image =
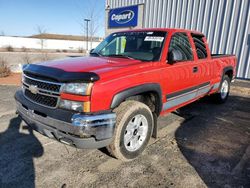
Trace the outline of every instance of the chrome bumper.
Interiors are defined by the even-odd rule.
[[[115,113],[104,114],[98,115],[87,115],[75,114],[72,116],[71,123],[66,122],[52,118],[48,116],[45,117],[40,114],[37,111],[28,109],[23,105],[17,101],[17,112],[27,124],[31,126],[36,130],[47,137],[54,138],[63,143],[71,145],[74,145],[79,148],[98,148],[103,147],[107,145],[111,142],[114,130],[116,115]]]

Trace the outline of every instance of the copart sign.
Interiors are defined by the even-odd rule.
[[[109,12],[109,28],[116,27],[133,27],[137,26],[138,14],[138,6],[127,6],[129,7],[124,7],[115,9],[111,9]]]

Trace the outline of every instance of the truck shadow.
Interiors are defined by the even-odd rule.
[[[185,120],[175,133],[178,147],[187,160],[195,169],[205,184],[209,187],[250,187],[250,99],[248,98],[236,96],[230,96],[226,104],[221,105],[211,104],[206,98],[187,106],[181,109],[182,114],[189,114]]]
[[[29,130],[24,133],[20,132],[20,129],[22,121],[20,117],[16,117],[12,119],[11,118],[8,128],[5,132],[0,133],[0,187],[21,187],[30,188],[35,187],[35,172],[33,158],[41,157],[44,151],[42,145],[39,141],[34,135],[32,130],[26,126],[21,128]]]

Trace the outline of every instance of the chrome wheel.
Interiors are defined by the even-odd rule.
[[[229,85],[227,80],[224,80],[222,84],[220,92],[221,94],[221,98],[224,99],[227,97],[229,90]]]
[[[124,134],[124,142],[125,148],[129,151],[135,151],[139,149],[143,144],[147,136],[148,130],[148,122],[145,116],[141,114],[137,114],[139,115],[136,115],[131,119],[126,127]]]

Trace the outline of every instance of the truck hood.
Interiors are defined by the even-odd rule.
[[[47,62],[39,63],[39,65],[41,65],[56,68],[61,69],[68,72],[99,72],[102,70],[111,69],[117,67],[122,67],[137,64],[141,62],[140,60],[127,59],[123,58],[100,57],[94,57],[88,56],[89,57],[68,58],[70,59],[59,60]]]
[[[61,60],[37,63],[38,64],[31,64],[24,66],[23,71],[26,74],[30,74],[42,77],[46,77],[61,82],[84,81],[96,81],[100,79],[100,75],[119,69],[122,69],[129,66],[140,64],[142,62],[139,60],[128,59],[122,58],[98,57],[82,57],[78,58],[72,58]]]

